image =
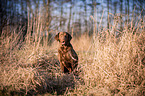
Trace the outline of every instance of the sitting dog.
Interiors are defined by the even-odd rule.
[[[70,41],[72,38],[70,34],[66,32],[59,32],[55,37],[56,40],[59,41],[58,56],[60,64],[61,70],[62,72],[66,73],[70,73],[77,67],[78,63],[78,57],[71,44]]]

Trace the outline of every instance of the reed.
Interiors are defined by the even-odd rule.
[[[138,95],[142,96],[144,94],[145,76],[145,59],[144,55],[145,45],[144,43],[145,39],[145,24],[139,20],[134,27],[124,27],[120,33],[119,28],[119,23],[115,18],[114,22],[109,29],[104,28],[102,31],[100,28],[94,38],[86,35],[82,35],[78,38],[73,37],[72,41],[71,41],[79,57],[79,66],[77,70],[79,75],[68,74],[64,74],[60,72],[60,68],[57,56],[57,43],[52,39],[55,34],[52,30],[49,34],[53,34],[50,38],[49,35],[44,32],[43,23],[44,18],[41,21],[41,16],[37,17],[28,19],[28,27],[26,37],[22,43],[21,38],[21,34],[22,30],[16,31],[17,26],[11,29],[13,30],[3,30],[3,34],[0,38],[0,72],[0,94],[7,95],[36,95],[40,94],[51,95],[80,95],[86,96],[91,95],[96,96],[105,95],[127,95],[134,96]],[[133,20],[127,25],[133,25]],[[4,33],[12,33],[6,36]],[[35,33],[30,34],[32,30]],[[31,29],[33,25],[33,30]]]

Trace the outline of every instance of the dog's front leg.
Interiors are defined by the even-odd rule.
[[[64,72],[64,66],[60,60],[60,63],[61,71]]]

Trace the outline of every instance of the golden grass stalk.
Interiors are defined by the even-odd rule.
[[[42,38],[43,30],[42,22],[40,17],[29,20],[29,31],[27,32],[25,41],[19,47],[20,34],[15,31],[16,27],[11,30],[12,34],[8,36],[2,35],[0,41],[0,64],[0,93],[6,95],[16,94],[27,95],[37,95],[41,93],[48,95],[85,95],[83,96],[92,95],[98,96],[109,95],[144,95],[145,73],[145,59],[144,55],[145,45],[144,43],[145,39],[144,23],[139,20],[135,27],[124,27],[121,33],[118,29],[119,24],[116,20],[110,29],[105,29],[101,30],[96,34],[95,38],[90,37],[86,35],[81,35],[80,38],[72,38],[72,43],[79,56],[79,65],[78,69],[79,73],[78,77],[72,74],[65,74],[61,73],[58,60],[56,56],[57,48],[56,42],[52,42],[51,46],[47,45],[49,44],[48,38]],[[30,35],[30,30],[33,25],[33,35]],[[131,21],[129,24],[133,25]],[[118,31],[118,33],[115,32]]]

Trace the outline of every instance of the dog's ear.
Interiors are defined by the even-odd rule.
[[[72,38],[72,36],[68,33],[67,32],[68,36],[68,37],[69,42]]]
[[[59,33],[54,37],[55,39],[55,40],[59,41]]]

